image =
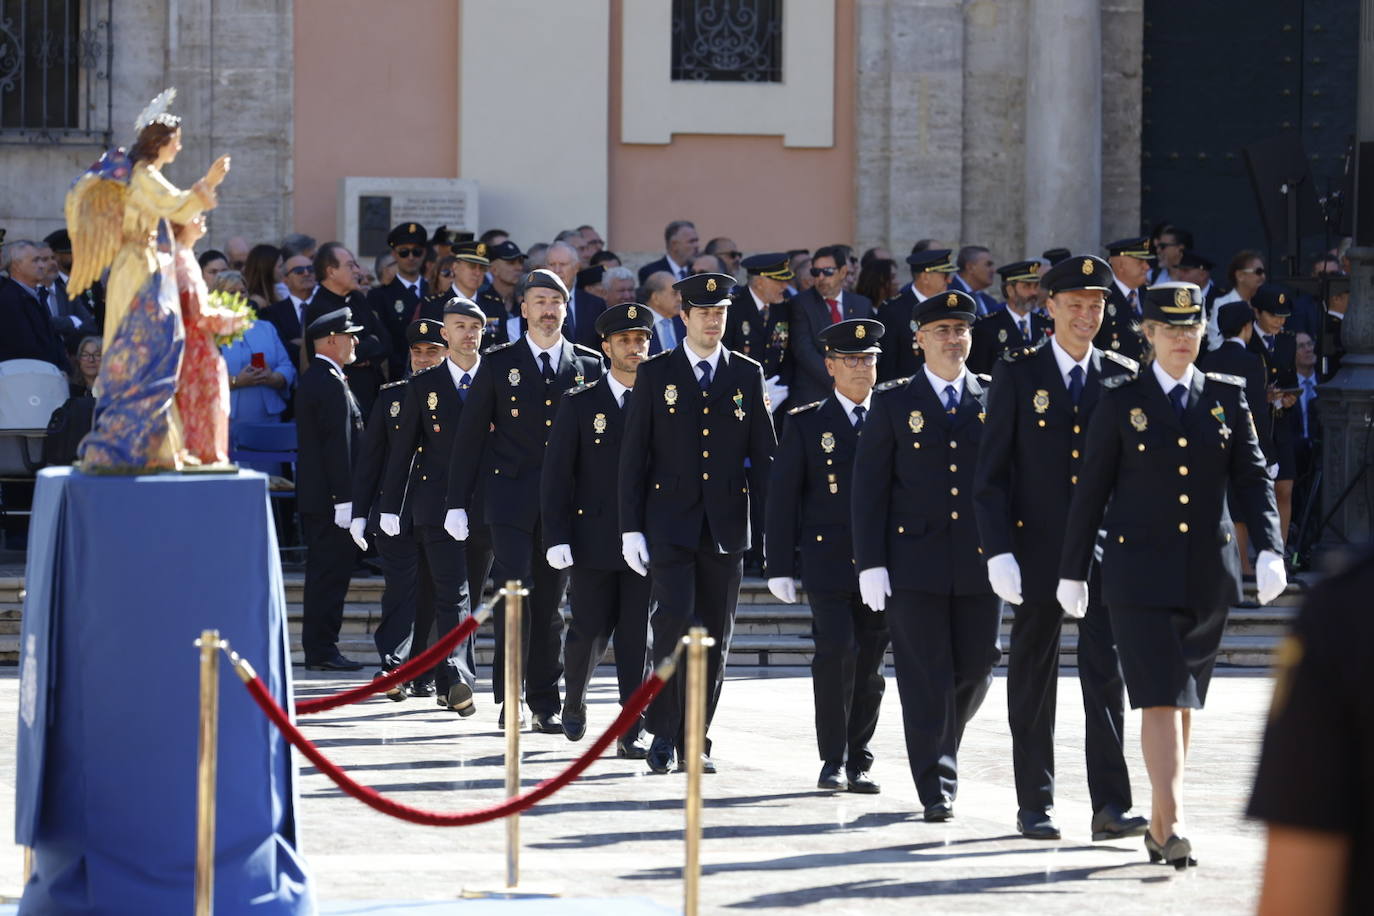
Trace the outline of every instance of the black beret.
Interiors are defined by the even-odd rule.
[[[1286,288],[1276,284],[1268,283],[1261,286],[1252,297],[1251,304],[1256,310],[1264,311],[1277,316],[1288,316],[1292,314],[1292,295]]]
[[[1073,256],[1053,266],[1040,277],[1041,286],[1052,295],[1062,292],[1080,290],[1109,291],[1114,281],[1114,275],[1109,265],[1103,259],[1090,255]]]
[[[877,353],[880,349],[878,342],[885,332],[885,326],[875,319],[848,319],[829,325],[818,332],[817,336],[824,345],[827,351],[842,354]]]
[[[1032,259],[1015,262],[998,267],[997,272],[1006,283],[1015,282],[1038,282],[1040,278],[1040,273],[1043,265],[1041,261]]]
[[[1153,254],[1150,237],[1142,236],[1116,240],[1108,243],[1104,246],[1110,256],[1121,256],[1147,260],[1153,257]]]
[[[922,251],[914,252],[906,258],[906,262],[912,269],[913,273],[926,272],[940,272],[947,273],[954,272],[956,268],[950,259],[951,251],[947,249],[929,249]]]
[[[956,290],[948,290],[930,297],[915,306],[912,313],[912,321],[919,327],[929,322],[944,319],[961,319],[971,323],[977,319],[977,304],[973,298],[964,292]]]
[[[354,325],[351,310],[348,306],[322,314],[309,323],[307,330],[307,334],[310,339],[319,339],[338,333],[355,334],[364,329],[360,326]]]
[[[651,333],[653,323],[654,313],[644,305],[632,302],[628,302],[607,307],[595,318],[595,330],[604,339],[616,333],[634,330],[640,330]]]
[[[1056,265],[1072,256],[1071,252],[1068,248],[1058,247],[1048,249],[1042,253],[1042,258],[1052,266]]]
[[[418,223],[410,222],[398,225],[391,230],[387,237],[387,244],[392,247],[409,243],[423,245],[427,244],[428,238],[425,228]]]
[[[50,233],[44,237],[43,242],[55,252],[60,253],[70,253],[72,250],[72,245],[67,228],[61,228]],[[3,234],[0,234],[0,241],[3,241]]]
[[[1147,288],[1141,297],[1142,318],[1178,326],[1195,325],[1204,321],[1200,288],[1194,284],[1178,282],[1166,282]]]
[[[741,263],[748,273],[786,282],[794,279],[795,275],[790,266],[790,259],[786,253],[775,252],[755,254],[743,259]]]
[[[693,306],[712,307],[729,304],[730,292],[736,281],[734,277],[717,273],[702,273],[683,278],[672,285],[680,292],[684,309]]]
[[[488,247],[484,242],[470,240],[452,244],[452,255],[460,260],[485,266],[489,265]]]
[[[567,288],[560,277],[551,270],[544,268],[537,268],[526,275],[524,289],[541,288],[550,289],[561,293],[566,301],[570,296]]]
[[[1245,325],[1254,321],[1254,313],[1252,307],[1244,301],[1238,300],[1221,305],[1217,310],[1217,326],[1223,337],[1231,338],[1238,335]]]
[[[487,255],[489,259],[502,260],[523,260],[525,256],[516,243],[509,239],[507,239],[496,245],[487,248]]]
[[[485,324],[488,318],[476,303],[465,297],[455,295],[446,302],[443,309],[443,315],[458,314],[474,318]]]
[[[433,343],[445,347],[447,343],[441,334],[442,324],[431,319],[422,319],[410,322],[406,329],[407,346],[412,346],[420,342]]]

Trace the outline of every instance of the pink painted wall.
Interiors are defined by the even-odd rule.
[[[457,132],[459,8],[456,0],[294,0],[294,228],[323,240],[335,238],[338,179],[346,176],[459,177]]]

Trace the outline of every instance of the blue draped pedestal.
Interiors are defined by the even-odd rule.
[[[199,654],[193,643],[203,629],[217,629],[255,667],[278,700],[289,707],[292,702],[284,594],[264,475],[255,473],[129,477],[87,476],[67,468],[42,471],[34,496],[23,618],[15,841],[34,848],[34,872],[21,900],[20,913],[190,913],[193,906]],[[298,848],[290,749],[250,699],[226,660],[221,660],[215,913],[313,913],[313,888]]]

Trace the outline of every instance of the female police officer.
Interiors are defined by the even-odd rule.
[[[1163,860],[1181,869],[1194,864],[1189,841],[1183,837],[1182,786],[1192,710],[1203,706],[1229,608],[1240,596],[1239,557],[1227,504],[1228,483],[1258,550],[1257,581],[1261,603],[1276,597],[1286,585],[1275,498],[1258,442],[1242,378],[1218,373],[1203,373],[1194,366],[1203,330],[1200,292],[1194,284],[1164,283],[1145,291],[1142,318],[1150,365],[1139,373],[1103,380],[1102,399],[1089,425],[1085,459],[1068,518],[1058,595],[1067,612],[1078,617],[1087,598],[1088,573],[1099,528],[1106,530],[1102,562],[1103,589],[1132,707],[1142,709],[1142,748],[1152,788],[1152,818],[1144,841],[1152,862]]]

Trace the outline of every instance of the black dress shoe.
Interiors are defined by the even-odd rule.
[[[648,752],[648,746],[642,733],[628,742],[623,737],[617,741],[617,757],[627,759],[646,759]]]
[[[532,714],[533,730],[537,732],[549,734],[563,734],[563,725],[561,717],[558,713],[551,713],[545,714],[536,712]]]
[[[411,681],[408,687],[408,692],[410,696],[418,698],[436,696],[436,689],[433,681]]]
[[[878,794],[882,791],[880,785],[873,780],[866,771],[849,771],[847,775],[849,792],[857,794]]]
[[[565,707],[562,714],[562,733],[571,741],[575,742],[579,741],[584,737],[586,730],[586,714],[585,705],[578,710],[574,711]]]
[[[383,693],[386,697],[394,702],[403,702],[406,698],[406,694],[404,684],[396,684]],[[374,674],[373,679],[375,681],[386,676],[389,672],[380,670]]]
[[[366,667],[361,663],[350,659],[337,652],[333,657],[326,659],[306,662],[304,667],[308,670],[339,671],[356,671]]]
[[[460,680],[450,685],[445,693],[443,705],[463,717],[469,717],[476,713],[476,709],[472,689],[464,681]]]
[[[826,763],[823,766],[817,781],[817,788],[822,790],[837,791],[843,791],[849,786],[840,764]]]
[[[673,766],[675,754],[674,744],[671,739],[655,737],[652,742],[646,754],[646,760],[651,772],[658,774],[667,774]]]
[[[954,815],[952,802],[945,800],[925,806],[923,813],[923,820],[926,822],[943,822],[951,820]]]
[[[1107,805],[1094,814],[1091,825],[1093,841],[1113,840],[1127,838],[1146,834],[1148,827],[1148,821],[1145,817],[1128,816],[1112,805]]]
[[[702,765],[701,772],[708,775],[717,773],[717,769],[711,757],[706,754],[701,754],[701,761]],[[687,759],[685,754],[679,754],[678,759],[677,772],[686,772],[687,768]]]
[[[1035,840],[1061,840],[1061,831],[1047,812],[1027,811],[1022,811],[1017,813],[1017,830],[1025,838]]]

